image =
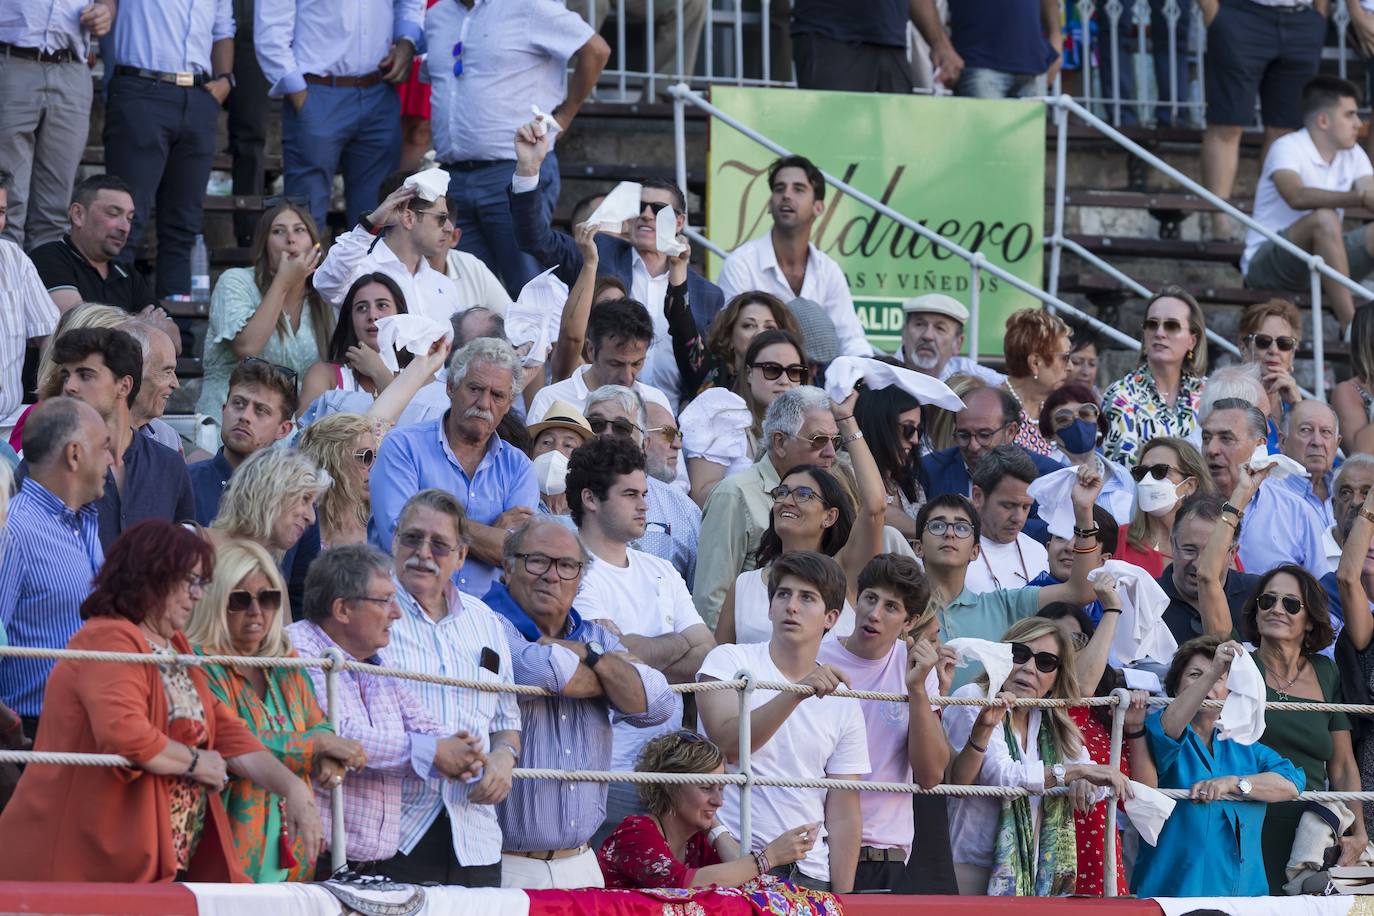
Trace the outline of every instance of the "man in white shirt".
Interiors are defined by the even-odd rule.
[[[873,352],[856,313],[847,280],[839,265],[810,242],[813,226],[824,212],[825,180],[820,170],[807,158],[793,155],[772,162],[768,174],[770,193],[768,208],[774,224],[769,234],[737,247],[724,262],[718,281],[727,302],[741,292],[760,290],[776,296],[785,303],[798,298],[812,299],[823,307],[833,323],[841,346],[841,355],[871,356]]]
[[[463,232],[451,221],[442,228],[439,253],[427,259],[434,269],[446,275],[454,284],[465,309],[482,307],[504,317],[513,300],[500,281],[487,265],[479,257],[456,247]],[[450,214],[456,214],[459,209],[453,200],[448,203]]]
[[[443,232],[451,219],[445,198],[429,201],[422,200],[414,187],[403,187],[406,174],[397,172],[388,177],[382,187],[383,198],[376,208],[361,217],[357,226],[337,238],[313,276],[314,287],[337,312],[354,280],[367,273],[382,272],[396,281],[404,296],[409,314],[421,314],[441,322],[447,322],[453,314],[467,308],[452,280],[431,266],[429,259],[441,251]]]
[[[1333,493],[1332,500],[1335,525],[1327,531],[1324,540],[1330,572],[1334,573],[1339,563],[1344,539],[1341,535],[1341,528],[1352,511],[1363,503],[1374,484],[1374,456],[1364,453],[1357,453],[1346,458],[1336,473],[1332,486]]]
[[[717,646],[706,658],[697,677],[700,682],[732,680],[744,669],[760,681],[791,682],[814,688],[815,696],[758,689],[749,694],[751,725],[751,769],[756,777],[854,780],[871,772],[863,714],[858,700],[830,695],[841,684],[850,685],[850,676],[829,664],[817,663],[821,640],[838,619],[846,591],[845,575],[834,559],[807,550],[785,553],[770,565],[768,584],[773,635],[768,643]],[[773,837],[807,824],[822,832],[803,859],[772,872],[808,887],[840,893],[853,892],[862,828],[859,796],[857,791],[758,787],[753,790],[751,850],[759,853]],[[707,736],[722,749],[731,769],[739,760],[739,698],[731,691],[697,693],[699,716]],[[740,828],[739,792],[727,786],[719,820],[737,834]]]
[[[1022,588],[1048,568],[1048,555],[1045,547],[1022,531],[1035,500],[1026,491],[1038,475],[1036,467],[1024,450],[1014,445],[1004,445],[992,448],[982,456],[972,473],[972,501],[979,514],[982,526],[979,555],[969,567],[966,587],[975,593]]]
[[[409,682],[410,691],[446,733],[464,732],[475,737],[486,760],[479,777],[470,781],[406,778],[401,785],[401,836],[397,855],[377,865],[376,872],[402,883],[433,882],[471,887],[501,887],[502,836],[495,809],[509,793],[520,752],[521,715],[515,694],[460,690],[437,684]],[[509,685],[515,683],[510,653],[499,617],[479,599],[457,591],[452,578],[466,559],[465,514],[460,502],[447,490],[429,489],[416,493],[402,508],[392,543],[400,616],[391,625],[391,640],[381,653],[383,664],[408,671]]]
[[[1303,129],[1280,137],[1268,149],[1256,193],[1253,218],[1267,229],[1277,231],[1301,249],[1322,256],[1326,263],[1357,282],[1374,272],[1374,230],[1369,223],[1346,232],[1342,226],[1346,207],[1374,208],[1374,168],[1358,141],[1361,126],[1355,86],[1334,76],[1321,75],[1307,83],[1302,94]],[[1310,289],[1309,266],[1251,228],[1247,233],[1241,268],[1249,287],[1305,292]],[[1349,325],[1355,311],[1351,291],[1335,281],[1322,277],[1323,297],[1330,302],[1343,330]]]
[[[628,547],[645,533],[648,514],[648,487],[643,450],[629,439],[616,436],[596,436],[574,451],[569,461],[566,492],[570,514],[594,559],[584,576],[575,604],[580,614],[614,633],[638,660],[663,673],[669,683],[690,683],[707,654],[716,643],[696,611],[684,580],[667,560]],[[615,724],[611,769],[633,770],[641,748],[654,737],[682,726],[681,702],[668,721],[659,726],[643,728]],[[629,814],[643,813],[634,785],[612,783],[609,788],[606,819],[601,832],[607,835]]]
[[[0,310],[0,360],[5,368],[0,376],[0,421],[20,407],[23,394],[21,373],[27,344],[32,340],[36,346],[55,329],[59,315],[57,307],[47,291],[33,263],[17,244],[6,239],[0,239],[0,300],[9,306]],[[10,174],[0,169],[0,233],[5,229]]]
[[[932,293],[904,300],[903,307],[906,316],[902,334],[902,346],[896,356],[906,367],[945,381],[954,374],[973,374],[994,388],[1006,382],[1006,376],[985,367],[969,357],[960,355],[965,345],[964,328],[970,316],[968,309],[956,299],[940,293]]]

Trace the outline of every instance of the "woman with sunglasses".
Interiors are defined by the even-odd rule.
[[[1207,345],[1203,312],[1193,296],[1178,286],[1167,286],[1158,292],[1146,305],[1141,366],[1109,386],[1103,394],[1103,408],[1108,428],[1103,451],[1109,457],[1130,467],[1139,462],[1141,444],[1155,437],[1196,438],[1198,431],[1197,406],[1207,365]]]
[[[1356,434],[1374,421],[1374,310],[1357,308],[1351,326],[1350,349],[1352,377],[1337,384],[1332,391],[1330,404],[1336,412],[1346,441],[1354,443]]]
[[[1004,684],[995,689],[998,704],[986,707],[946,706],[941,721],[956,753],[947,781],[954,785],[986,785],[1034,789],[1068,786],[1069,795],[1020,797],[1015,799],[955,798],[950,801],[950,835],[960,895],[1057,896],[1074,893],[1078,870],[1073,812],[1089,812],[1104,796],[1097,787],[1113,787],[1121,797],[1132,798],[1129,782],[1119,770],[1092,763],[1081,733],[1065,709],[1015,706],[1015,699],[1067,699],[1081,697],[1072,642],[1056,622],[1032,616],[1014,623],[1005,633],[1002,641],[1011,643],[1013,667]],[[991,692],[986,674],[953,692],[955,697],[982,697]]]
[[[910,394],[895,385],[884,388],[862,390],[856,403],[854,417],[874,458],[882,478],[887,502],[885,525],[895,528],[908,542],[916,538],[915,519],[925,501],[925,494],[920,482],[920,455],[922,420],[921,404]]]
[[[1092,388],[1080,383],[1067,382],[1055,389],[1045,398],[1038,417],[1038,429],[1051,448],[1047,457],[1077,467],[1095,461],[1101,463],[1104,485],[1098,500],[1104,500],[1119,524],[1129,524],[1134,500],[1135,484],[1125,466],[1108,458],[1101,452],[1100,444],[1106,432],[1106,425]]]
[[[1218,723],[1221,709],[1203,707],[1204,701],[1224,701],[1229,694],[1226,681],[1232,662],[1245,651],[1239,643],[1208,635],[1192,639],[1178,648],[1163,683],[1172,703],[1146,717],[1145,725],[1149,754],[1157,767],[1159,788],[1189,790],[1189,800],[1178,802],[1154,845],[1140,844],[1130,887],[1136,896],[1264,896],[1270,892],[1259,840],[1277,803],[1293,800],[1306,784],[1304,772],[1265,743],[1244,744],[1221,736]]]
[[[743,364],[733,391],[720,387],[709,388],[696,397],[680,414],[680,427],[684,433],[683,452],[686,456],[691,498],[702,507],[711,490],[726,476],[748,468],[757,460],[763,439],[762,421],[767,409],[779,394],[809,382],[810,371],[805,362],[801,339],[789,330],[767,330],[754,335],[744,353]]]
[[[637,787],[645,815],[629,815],[603,842],[597,854],[606,887],[630,889],[672,887],[683,888],[737,887],[758,878],[774,867],[789,865],[803,858],[819,838],[819,824],[800,825],[776,838],[758,854],[742,851],[738,841],[716,816],[723,803],[723,786],[642,784]],[[641,772],[721,775],[725,772],[725,758],[719,746],[693,731],[679,730],[652,739],[641,751],[635,769]]]
[[[746,291],[732,298],[714,318],[704,340],[700,335],[689,336],[685,333],[673,337],[674,351],[682,378],[681,384],[683,404],[709,388],[735,389],[737,380],[745,368],[747,347],[757,334],[770,330],[786,330],[801,340],[801,330],[793,313],[776,296],[760,291]]]
[[[369,482],[378,444],[374,423],[364,416],[353,413],[337,413],[319,419],[306,428],[298,443],[301,452],[314,461],[330,478],[332,484],[321,495],[317,508],[322,549],[349,544],[366,543],[367,527],[371,515]]]
[[[359,743],[335,735],[326,719],[309,680],[300,669],[235,667],[207,664],[204,668],[211,692],[240,718],[274,756],[300,778],[327,789],[340,784],[346,772],[366,765],[365,753]],[[231,539],[215,551],[215,573],[192,611],[186,635],[197,654],[273,658],[296,657],[282,624],[289,614],[283,580],[270,556],[255,542]],[[305,849],[299,838],[284,838],[281,813],[284,800],[248,779],[233,777],[221,793],[228,816],[234,854],[245,874],[256,883],[311,880],[314,873],[314,851]]]
[[[321,259],[321,238],[308,209],[290,201],[283,201],[263,213],[255,232],[251,253],[252,266],[225,270],[217,281],[210,301],[209,320],[204,347],[204,376],[196,411],[217,421],[228,394],[228,378],[244,358],[257,357],[292,370],[299,377],[320,360],[335,329],[334,313],[309,281]]]
[[[1334,636],[1325,588],[1303,567],[1285,563],[1262,573],[1242,610],[1241,636],[1259,649],[1252,655],[1265,679],[1267,702],[1344,702],[1339,673],[1335,662],[1320,653],[1332,644]],[[1361,779],[1353,752],[1350,721],[1344,712],[1266,712],[1266,728],[1261,741],[1304,771],[1308,790],[1360,791]],[[1225,567],[1235,531],[1242,524],[1243,514],[1272,468],[1255,470],[1242,463],[1238,481],[1197,564],[1199,607],[1207,634],[1229,638],[1233,622],[1224,590]],[[1303,808],[1299,802],[1271,806],[1265,817],[1262,840],[1266,874],[1272,894],[1283,894],[1286,866]],[[1353,864],[1368,843],[1362,805],[1354,805],[1352,833],[1340,839],[1340,865]],[[1373,625],[1367,615],[1349,614],[1346,628],[1355,646],[1368,646]]]
[[[1062,384],[1067,376],[1070,347],[1070,330],[1063,320],[1047,310],[1034,308],[1017,311],[1007,319],[1004,346],[1008,376],[1006,387],[1020,404],[1019,431],[1014,443],[1034,452],[1048,456],[1053,446],[1041,433],[1037,421],[1044,400],[1049,393]]]
[[[1139,462],[1129,471],[1135,482],[1135,503],[1133,516],[1118,549],[1116,557],[1146,570],[1157,579],[1173,559],[1171,535],[1178,508],[1186,497],[1198,493],[1210,495],[1215,493],[1215,486],[1202,456],[1192,444],[1180,438],[1160,436],[1145,441],[1139,451]]]
[[[1301,338],[1301,317],[1295,305],[1284,299],[1273,299],[1244,310],[1239,327],[1243,361],[1259,366],[1263,386],[1268,397],[1267,402],[1259,405],[1264,408],[1268,419],[1270,452],[1277,452],[1280,426],[1289,409],[1303,398],[1292,373],[1294,361]]]

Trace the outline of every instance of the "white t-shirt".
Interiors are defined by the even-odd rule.
[[[583,619],[605,619],[613,621],[622,633],[650,637],[683,632],[694,625],[704,625],[681,576],[668,561],[631,548],[627,550],[628,566],[621,568],[599,559],[594,560],[584,576],[574,605]],[[679,699],[671,719],[657,727],[641,728],[622,722],[614,724],[612,770],[632,770],[643,745],[658,735],[682,728],[682,707]]]
[[[1022,531],[1013,542],[1002,544],[994,542],[985,535],[980,540],[980,556],[969,564],[965,586],[971,591],[979,594],[999,589],[1018,589],[1027,585],[1029,581],[1048,569],[1048,557],[1046,548]]]
[[[1255,197],[1253,219],[1271,231],[1281,231],[1312,211],[1295,211],[1281,196],[1271,176],[1278,170],[1297,172],[1304,187],[1340,192],[1349,191],[1357,179],[1374,174],[1374,167],[1364,149],[1358,144],[1349,149],[1338,151],[1329,164],[1321,157],[1307,129],[1302,129],[1274,140],[1265,158]],[[1247,272],[1252,258],[1267,239],[1251,228],[1247,233],[1241,268],[1243,274]]]
[[[870,770],[866,734],[860,702],[850,697],[804,698],[768,742],[751,754],[752,770],[756,777],[811,778],[857,774],[866,775]],[[797,867],[812,879],[828,882],[830,874],[826,838],[824,790],[756,786],[752,791],[752,851],[760,851],[781,833],[805,824],[820,823],[821,836]],[[731,680],[739,670],[750,670],[758,681],[782,682],[789,680],[773,663],[767,643],[745,645],[723,644],[707,654],[697,679]],[[720,818],[738,836],[740,811],[738,787],[726,786]],[[775,698],[774,692],[758,688],[749,695],[751,711]],[[738,772],[737,768],[728,766],[728,772]]]
[[[735,581],[734,603],[736,643],[756,643],[769,641],[772,636],[772,624],[768,616],[770,603],[767,591],[766,569],[755,569],[740,574]],[[855,614],[850,604],[846,599],[836,624],[826,636],[826,641],[850,635],[855,628]]]

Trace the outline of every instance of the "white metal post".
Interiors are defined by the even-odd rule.
[[[1314,369],[1314,379],[1313,390],[1317,399],[1325,402],[1326,398],[1324,372],[1324,344],[1321,277],[1320,270],[1325,260],[1319,255],[1313,255],[1310,268],[1311,327]]]
[[[618,0],[617,13],[617,46],[618,68],[619,72],[618,81],[619,97],[620,101],[624,101],[626,97],[626,69],[627,65],[626,52],[626,33],[625,6],[624,0]]]
[[[762,66],[761,75],[765,86],[772,85],[771,68],[771,0],[761,0],[761,21],[760,25],[762,45]]]
[[[1067,133],[1068,113],[1056,96],[1054,117],[1056,132],[1055,188],[1048,291],[1053,296],[1058,296],[1059,278],[1062,253],[1061,245],[1063,237],[1066,183]]]
[[[684,200],[687,200],[687,155],[685,145],[685,101],[681,95],[673,95],[674,136],[675,154],[675,178]],[[686,87],[685,80],[677,85]]]
[[[335,785],[330,792],[331,820],[331,838],[330,842],[331,872],[336,872],[346,865],[346,836],[344,818],[344,806],[343,785]],[[345,659],[342,650],[337,647],[329,647],[323,654],[329,661],[329,666],[325,668],[327,713],[331,725],[337,734],[339,721],[338,676],[342,672]]]
[[[684,44],[683,7],[684,0],[676,0],[676,20],[675,24],[676,34],[676,78],[680,81],[688,81],[688,69],[694,65],[694,61],[684,61]]]
[[[1104,838],[1104,897],[1118,897],[1117,876],[1115,864],[1117,856],[1117,797],[1114,790],[1109,789],[1107,797],[1106,826]],[[1125,715],[1130,701],[1130,692],[1123,688],[1117,688],[1111,693],[1115,703],[1112,709],[1112,721],[1110,753],[1110,767],[1114,772],[1119,770],[1121,757]]]
[[[979,353],[980,287],[983,256],[979,251],[970,262],[971,279],[969,301],[969,319],[967,331],[967,338],[968,356],[976,362]]]
[[[646,64],[645,68],[647,81],[643,101],[647,103],[656,101],[655,86],[656,67],[654,42],[655,36],[654,0],[646,0],[646,20],[645,29],[646,51]],[[679,35],[679,57],[681,39]],[[679,15],[679,25],[681,20]]]
[[[746,669],[736,673],[735,680],[743,679],[746,685],[739,692],[739,723],[738,772],[746,778],[740,789],[740,843],[742,851],[747,853],[752,850],[752,812],[751,808],[753,779],[751,757],[751,712],[749,704],[754,688],[754,675]]]

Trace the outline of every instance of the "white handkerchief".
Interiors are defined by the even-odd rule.
[[[981,663],[988,675],[988,698],[994,697],[1004,684],[1013,667],[1011,643],[999,642],[975,638],[956,638],[944,644],[954,650],[957,656],[957,667],[966,667],[972,662]]]
[[[450,323],[437,321],[424,315],[411,313],[388,316],[377,321],[379,354],[384,364],[394,373],[400,371],[397,356],[403,348],[417,356],[424,356],[439,338],[453,339],[453,331]]]
[[[1028,487],[1027,494],[1037,502],[1037,514],[1047,525],[1050,534],[1065,539],[1072,538],[1075,525],[1075,515],[1071,500],[1071,494],[1078,475],[1077,468],[1071,466],[1056,470],[1035,479]]]
[[[1177,649],[1177,642],[1162,617],[1169,604],[1169,598],[1158,583],[1146,570],[1124,561],[1114,559],[1105,561],[1102,566],[1088,573],[1090,583],[1105,573],[1115,576],[1118,583],[1118,592],[1122,601],[1122,611],[1112,643],[1113,651],[1122,662],[1128,663],[1147,658],[1166,663],[1171,660]]]
[[[964,403],[946,384],[931,376],[866,357],[839,356],[826,369],[826,393],[836,403],[843,402],[853,391],[858,380],[862,378],[869,388],[877,389],[895,385],[910,394],[923,404],[930,404],[954,411],[964,410]]]
[[[656,217],[656,247],[659,252],[675,257],[679,255],[686,249],[685,245],[677,240],[676,213],[671,207],[662,207]]]
[[[1220,737],[1246,745],[1254,744],[1259,740],[1265,729],[1264,705],[1266,692],[1263,676],[1249,653],[1241,653],[1232,660],[1227,680],[1227,686],[1230,692],[1223,705],[1220,716]]]
[[[558,495],[565,492],[568,469],[568,459],[557,449],[539,455],[533,462],[533,469],[540,492],[546,495]]]
[[[561,128],[557,121],[549,114],[545,113],[536,105],[532,104],[530,109],[536,125],[535,130],[537,136],[541,137],[557,133]]]
[[[1269,454],[1265,444],[1260,444],[1248,462],[1251,467],[1257,469],[1273,466],[1266,479],[1278,481],[1290,476],[1306,478],[1310,476],[1306,469],[1298,462],[1284,454]]]
[[[442,168],[432,167],[411,175],[405,179],[404,186],[416,188],[418,197],[426,201],[434,201],[446,196],[450,181],[449,173]]]
[[[1177,802],[1154,789],[1133,780],[1130,783],[1135,797],[1124,801],[1124,806],[1132,824],[1140,833],[1142,838],[1151,846],[1156,846],[1162,827],[1176,806]]]
[[[588,218],[587,222],[599,229],[615,232],[621,232],[625,222],[638,217],[641,211],[641,185],[636,182],[622,181],[613,188]]]
[[[531,345],[523,360],[525,366],[541,365],[546,361],[559,332],[562,315],[569,293],[568,287],[552,273],[558,268],[550,268],[529,281],[521,290],[516,300],[507,310],[505,317],[506,338],[517,348],[526,343]]]

